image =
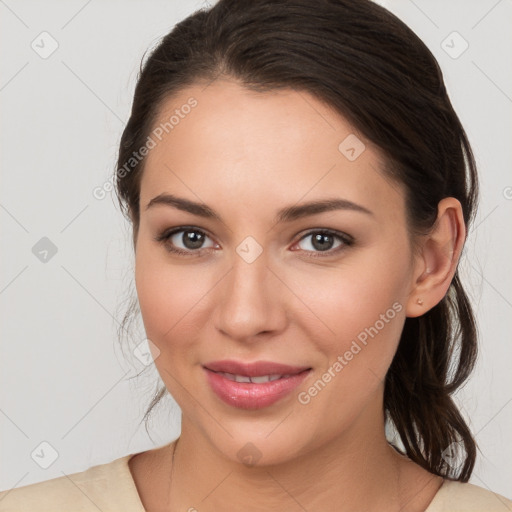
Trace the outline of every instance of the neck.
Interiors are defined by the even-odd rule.
[[[324,443],[305,450],[298,456],[278,464],[246,466],[240,462],[226,458],[207,438],[184,419],[182,423],[182,431],[174,456],[174,466],[169,499],[171,510],[197,510],[202,512],[224,510],[242,510],[248,511],[319,510],[351,511],[356,510],[399,510],[403,511],[424,510],[443,481],[430,474],[395,451],[387,442],[384,432],[384,422],[380,412],[369,421],[367,410],[348,430]]]

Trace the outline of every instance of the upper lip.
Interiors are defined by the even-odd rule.
[[[268,361],[259,361],[250,363],[246,363],[233,360],[223,360],[219,361],[215,361],[204,364],[204,367],[215,372],[223,372],[238,375],[252,377],[271,375],[295,375],[311,368],[307,366],[294,366]]]

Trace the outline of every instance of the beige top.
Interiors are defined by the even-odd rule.
[[[127,462],[134,454],[130,454],[108,463],[94,466],[81,472],[0,492],[0,512],[99,512],[145,512]],[[512,511],[512,501],[502,496],[475,485],[445,480],[425,512],[503,512]]]

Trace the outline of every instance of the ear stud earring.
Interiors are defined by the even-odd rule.
[[[417,302],[417,304],[421,306],[422,304],[423,306],[423,300],[420,298],[418,298],[416,302]]]

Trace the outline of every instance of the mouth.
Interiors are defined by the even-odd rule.
[[[207,381],[212,391],[225,403],[233,407],[243,409],[260,409],[271,405],[279,401],[293,391],[312,371],[312,367],[304,367],[292,366],[269,362],[243,363],[232,361],[219,361],[204,365],[203,368],[206,374]]]

